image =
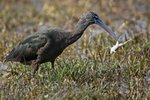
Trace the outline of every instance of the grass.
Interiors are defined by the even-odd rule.
[[[138,13],[134,13],[134,8],[132,13],[130,12],[131,6],[137,6],[139,1],[134,4],[128,1],[110,2],[113,4],[108,4],[108,8],[105,8],[105,5],[107,5],[107,1],[94,1],[92,2],[88,1],[85,3],[82,1],[75,2],[68,0],[65,3],[59,4],[58,1],[54,1],[50,2],[46,1],[43,3],[42,8],[38,7],[38,2],[35,3],[35,7],[33,2],[23,0],[17,2],[17,8],[15,5],[16,1],[8,2],[4,0],[1,2],[0,23],[0,53],[1,65],[6,65],[9,67],[4,71],[0,70],[0,96],[1,100],[10,99],[20,100],[21,99],[29,100],[38,99],[42,100],[53,99],[72,99],[76,100],[105,99],[103,100],[112,99],[150,99],[150,81],[147,80],[150,78],[150,37],[149,28],[142,27],[144,30],[144,32],[137,32],[134,28],[137,24],[133,24],[126,25],[129,30],[128,34],[133,32],[135,35],[132,41],[117,50],[117,52],[113,54],[109,54],[109,46],[111,46],[115,43],[103,31],[102,34],[96,34],[94,35],[90,33],[90,29],[96,30],[100,28],[94,25],[87,29],[87,30],[80,40],[71,46],[66,49],[61,56],[59,56],[55,64],[56,68],[52,71],[50,63],[46,63],[41,65],[40,69],[35,77],[31,77],[32,70],[30,66],[26,66],[19,63],[2,63],[3,57],[20,41],[26,36],[33,32],[38,30],[45,24],[51,27],[56,27],[54,26],[62,27],[68,29],[73,29],[74,24],[77,20],[78,15],[90,9],[101,13],[100,15],[105,22],[115,29],[118,27],[113,24],[113,21],[119,24],[118,20],[124,21],[123,15],[121,17],[120,11],[125,7],[120,5],[121,8],[116,12],[117,7],[121,4],[129,5],[129,8],[122,14],[132,14],[136,18],[135,23],[140,20],[148,22],[150,21],[149,13],[142,15],[145,11],[138,11]],[[143,0],[142,3],[145,7],[149,1],[147,0]],[[145,27],[149,27],[147,23]],[[130,21],[129,18],[125,20]],[[116,19],[119,17],[120,15],[120,19]],[[100,2],[100,4],[96,3]],[[95,9],[99,8],[99,10]]]

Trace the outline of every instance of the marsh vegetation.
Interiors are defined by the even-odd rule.
[[[54,99],[66,99],[75,100],[84,99],[82,100],[91,99],[139,99],[150,99],[150,24],[150,0],[89,0],[85,1],[77,0],[51,0],[53,1],[45,0],[0,0],[0,96],[1,100],[18,100],[22,99],[29,100],[41,99],[45,100]],[[90,10],[96,12],[105,23],[115,31],[119,33],[126,33],[128,37],[132,39],[129,43],[118,49],[116,53],[110,54],[110,47],[116,43],[114,42],[102,28],[99,28],[99,26],[93,25],[88,28],[80,39],[75,43],[67,48],[56,61],[55,67],[55,73],[51,68],[50,63],[42,64],[38,73],[35,77],[31,78],[31,67],[17,63],[10,63],[12,62],[3,63],[3,57],[7,54],[25,37],[33,32],[49,28],[60,27],[60,28],[72,30],[81,15]]]

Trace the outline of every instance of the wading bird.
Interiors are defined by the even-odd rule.
[[[36,32],[30,35],[18,44],[5,58],[5,61],[13,61],[22,63],[26,65],[32,65],[34,69],[33,72],[34,75],[36,73],[38,69],[40,64],[47,62],[51,62],[52,68],[54,68],[54,63],[56,58],[62,53],[65,48],[73,43],[79,39],[82,35],[87,27],[92,24],[96,24],[100,26],[108,32],[112,38],[116,39],[115,33],[104,24],[104,23],[99,17],[96,13],[89,11],[91,12],[88,12],[81,17],[73,30],[74,31],[69,32],[64,30],[58,29],[50,29],[39,32]]]

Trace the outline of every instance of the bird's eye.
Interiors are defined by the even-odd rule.
[[[95,19],[98,19],[98,16],[94,16]]]

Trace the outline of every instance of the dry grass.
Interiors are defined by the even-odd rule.
[[[4,71],[0,68],[0,96],[1,100],[13,99],[17,100],[24,99],[28,100],[37,99],[43,100],[48,99],[72,99],[76,100],[81,99],[128,99],[150,99],[150,33],[150,28],[149,24],[150,20],[150,13],[149,0],[128,0],[124,1],[106,0],[95,0],[91,1],[89,0],[85,2],[80,0],[74,1],[66,0],[62,3],[57,0],[53,1],[31,0],[32,1],[26,0],[12,0],[11,2],[7,0],[1,0],[0,3],[0,57],[1,61],[0,63],[0,67],[5,67],[8,66]],[[3,57],[20,41],[26,36],[35,31],[49,27],[61,27],[65,29],[72,29],[77,21],[79,16],[84,12],[91,10],[97,12],[104,21],[107,24],[115,30],[123,23],[127,21],[129,23],[124,28],[119,30],[121,32],[126,32],[133,40],[126,45],[121,48],[114,54],[109,54],[109,46],[112,46],[114,43],[101,29],[95,25],[90,26],[80,40],[71,46],[69,46],[57,60],[56,63],[56,68],[55,73],[51,68],[49,63],[42,64],[37,76],[31,79],[31,70],[30,66],[26,66],[19,63],[2,63]],[[98,30],[92,33],[91,30]],[[98,31],[98,34],[95,33]]]

